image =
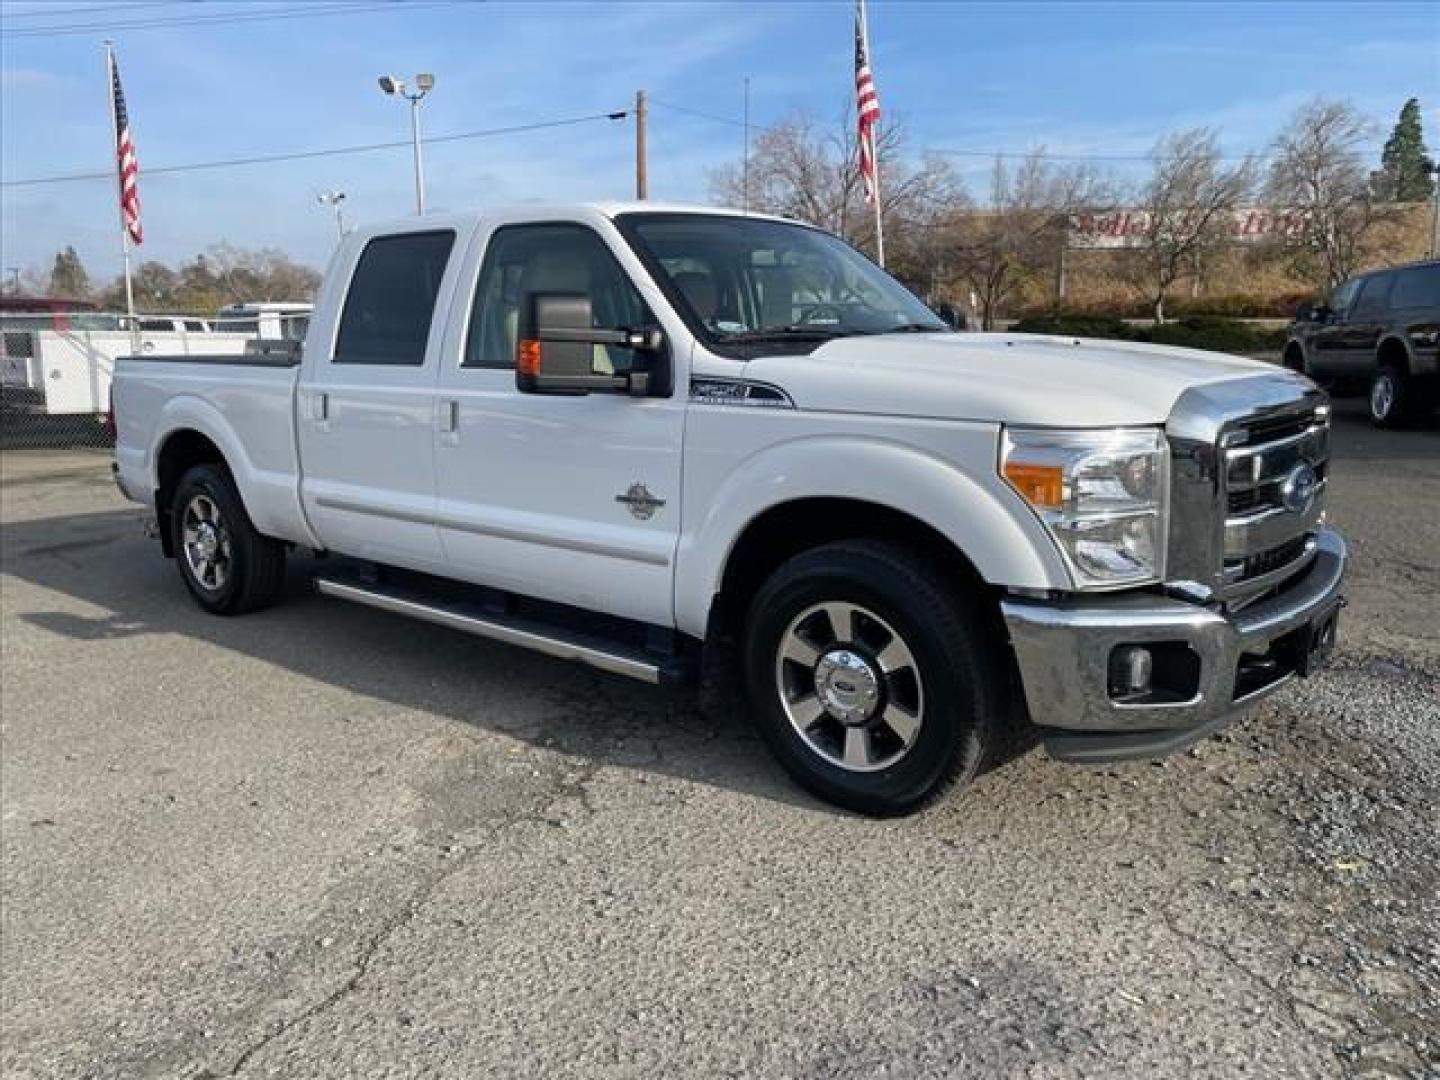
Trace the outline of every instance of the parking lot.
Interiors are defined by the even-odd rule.
[[[690,699],[315,595],[297,562],[284,606],[235,621],[203,616],[110,481],[103,453],[9,452],[3,462],[3,1073],[12,1077],[505,1076],[1437,1076],[1440,1067],[1440,495],[1440,429],[1382,434],[1348,401],[1338,416],[1330,507],[1355,556],[1338,657],[1321,677],[1283,691],[1223,735],[1165,763],[1089,769],[1059,765],[1032,751],[915,818],[875,823],[832,810],[793,788],[740,719],[703,720]]]

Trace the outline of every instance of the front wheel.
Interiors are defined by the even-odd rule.
[[[904,548],[875,541],[852,541],[819,547],[787,561],[763,586],[750,607],[745,642],[746,681],[753,717],[767,744],[797,782],[823,799],[861,813],[887,817],[912,812],[949,786],[973,779],[1008,710],[1004,669],[977,600],[962,596],[923,560]]]
[[[261,534],[254,528],[228,472],[220,466],[208,464],[193,467],[184,474],[176,488],[172,505],[173,548],[183,581],[200,606],[213,614],[234,615],[261,609],[275,602],[284,583],[285,551],[284,543]]]

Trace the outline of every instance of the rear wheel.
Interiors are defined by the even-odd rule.
[[[782,764],[800,784],[827,801],[861,813],[884,816],[913,812],[951,784],[968,782],[974,776],[1007,711],[1008,682],[977,602],[959,596],[948,582],[909,550],[880,542],[856,541],[828,545],[799,555],[779,568],[754,598],[747,621],[745,667],[752,714],[763,737]]]
[[[176,488],[172,506],[173,547],[183,581],[201,607],[214,614],[227,615],[240,614],[265,608],[277,599],[284,582],[285,550],[283,542],[261,535],[252,524],[228,471],[217,465],[206,464],[193,467],[184,474]]]
[[[1416,409],[1418,396],[1408,372],[1402,364],[1386,363],[1377,368],[1372,378],[1369,394],[1369,409],[1372,422],[1379,428],[1392,428],[1401,426],[1411,419]]]

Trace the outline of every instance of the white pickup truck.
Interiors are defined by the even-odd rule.
[[[320,592],[659,683],[737,673],[763,737],[797,781],[828,800],[869,814],[905,813],[975,770],[1016,724],[1033,725],[1053,757],[1091,763],[1167,754],[1215,730],[1239,708],[1314,668],[1333,646],[1346,549],[1323,515],[1329,436],[1328,400],[1303,376],[1266,364],[1183,349],[1002,334],[955,334],[884,271],[826,232],[775,218],[640,202],[432,216],[352,232],[333,256],[303,346],[228,358],[140,356],[120,362],[114,389],[117,483],[127,496],[154,509],[162,545],[197,602],[217,615],[255,611],[279,597],[288,549],[334,555],[316,583]]]

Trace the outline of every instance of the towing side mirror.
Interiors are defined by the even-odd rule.
[[[516,389],[525,393],[578,394],[608,392],[645,396],[651,391],[649,370],[639,369],[621,373],[608,373],[596,371],[595,345],[613,345],[655,355],[663,348],[663,336],[659,330],[602,329],[593,327],[591,297],[583,294],[533,293],[526,295],[517,347],[516,368]]]

